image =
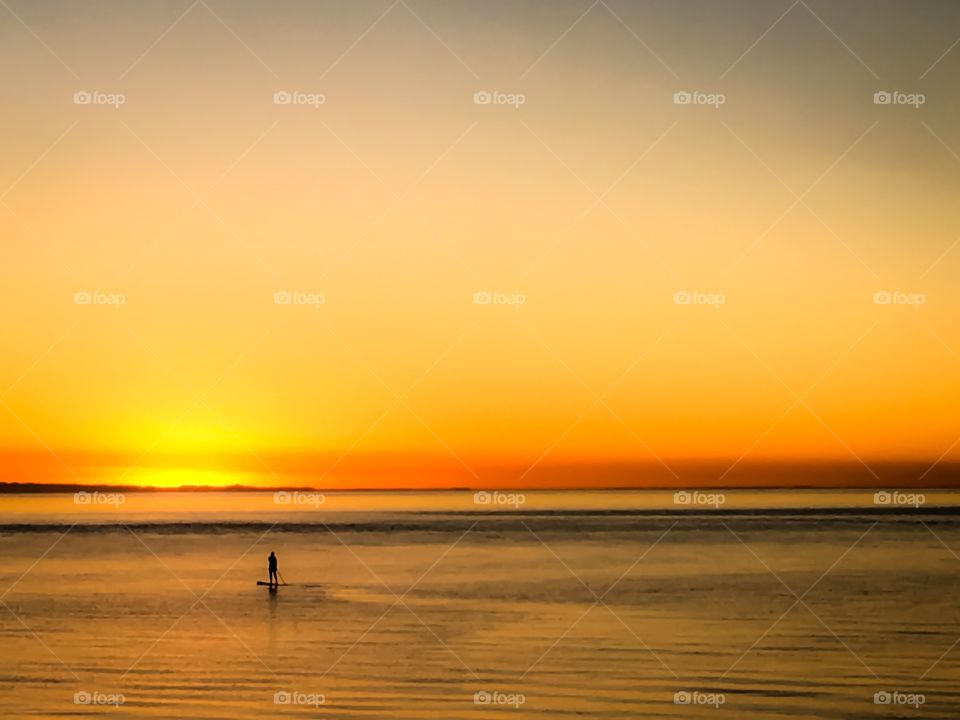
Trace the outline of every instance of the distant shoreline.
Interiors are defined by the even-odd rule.
[[[129,485],[90,484],[71,483],[67,484],[39,483],[0,483],[0,494],[49,494],[85,492],[164,493],[165,492],[262,492],[266,493],[283,491],[290,492],[317,492],[321,489],[308,487],[262,487],[238,485],[222,486],[196,485],[188,485],[169,487]]]
[[[872,485],[855,484],[839,486],[813,485],[771,485],[715,486],[691,484],[600,487],[501,487],[401,488],[323,488],[304,486],[287,486],[265,487],[240,485],[220,486],[188,485],[167,487],[97,484],[0,483],[0,495],[27,494],[68,494],[80,492],[125,493],[137,494],[189,492],[212,493],[261,493],[265,494],[281,492],[326,493],[368,493],[391,494],[420,493],[470,493],[483,491],[576,493],[583,492],[635,492],[639,491],[670,492],[684,489],[732,492],[741,491],[820,491],[893,490],[910,489],[943,492],[960,491],[958,487],[952,486],[920,485],[879,483]]]
[[[715,459],[700,461],[672,461],[672,467],[632,462],[557,463],[545,468],[540,475],[527,477],[524,465],[488,463],[476,466],[482,471],[473,478],[414,472],[409,464],[399,464],[394,471],[388,466],[376,475],[331,478],[307,472],[269,477],[234,476],[222,479],[239,481],[228,485],[192,484],[169,486],[116,482],[112,485],[113,476],[93,473],[67,478],[34,474],[23,475],[0,466],[0,494],[101,492],[150,493],[191,492],[248,493],[293,492],[352,493],[467,492],[500,490],[509,492],[566,491],[746,490],[767,491],[805,490],[960,489],[960,461],[870,459],[870,464],[831,460],[807,461],[752,461],[740,463]],[[185,473],[182,479],[203,481],[204,476]],[[259,484],[274,481],[276,485]]]

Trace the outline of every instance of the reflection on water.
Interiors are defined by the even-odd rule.
[[[330,525],[247,529],[260,498],[197,494],[132,500],[123,517],[135,523],[108,528],[44,531],[71,513],[64,498],[17,498],[36,526],[12,528],[10,499],[4,500],[0,552],[1,608],[0,702],[6,718],[108,714],[117,718],[147,717],[528,718],[579,714],[585,717],[691,717],[718,712],[743,718],[957,717],[960,623],[955,602],[960,586],[960,535],[951,510],[841,514],[780,498],[795,514],[736,511],[774,506],[763,492],[730,499],[716,512],[605,515],[583,510],[616,509],[666,509],[661,500],[624,492],[602,509],[590,495],[538,496],[514,514],[461,516],[461,497],[431,497],[428,513],[416,512],[404,497],[360,495],[320,514]],[[272,549],[289,584],[276,590],[258,586]],[[244,526],[203,525],[217,503]],[[362,514],[363,523],[336,522],[337,513]],[[836,507],[857,507],[849,495],[832,495]]]

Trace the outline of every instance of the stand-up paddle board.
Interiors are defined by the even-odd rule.
[[[265,586],[276,587],[278,586],[277,584],[273,584],[269,582],[263,581],[257,581],[256,585],[261,586]],[[288,585],[285,583],[280,583],[279,586],[284,586]]]

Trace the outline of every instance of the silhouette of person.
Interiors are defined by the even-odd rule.
[[[272,586],[276,586],[279,584],[278,579],[278,561],[275,554],[272,550],[268,558],[268,568],[269,582]]]

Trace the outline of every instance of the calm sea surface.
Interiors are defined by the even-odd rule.
[[[707,717],[765,718],[960,717],[960,496],[941,492],[881,497],[865,492],[746,492],[713,496],[647,492],[501,494],[476,497],[471,493],[347,493],[341,494],[147,493],[122,496],[0,495],[0,716],[17,718],[109,717],[114,718],[535,718]],[[254,583],[266,577],[266,555],[275,550],[286,585],[273,592]]]

